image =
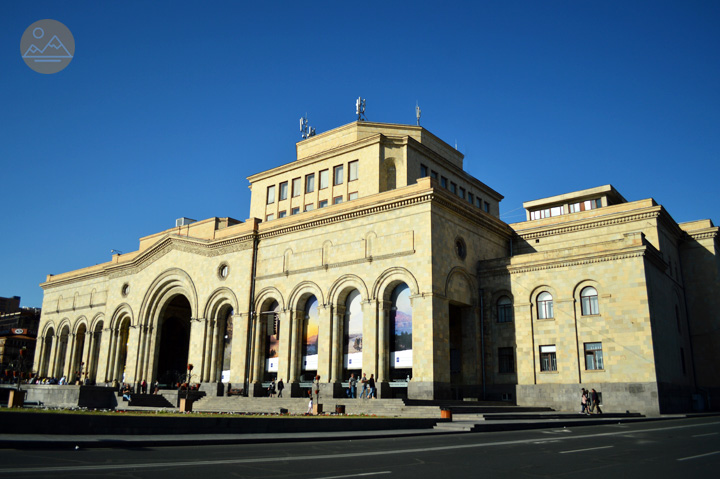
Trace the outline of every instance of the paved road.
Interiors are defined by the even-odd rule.
[[[247,477],[315,479],[374,478],[424,478],[445,479],[469,477],[499,478],[584,477],[611,479],[623,477],[643,478],[717,477],[720,464],[720,417],[710,417],[667,421],[528,431],[427,436],[387,439],[243,445],[120,449],[56,450],[0,450],[0,477],[24,478],[43,477],[203,478]]]

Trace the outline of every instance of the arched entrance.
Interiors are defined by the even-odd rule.
[[[159,320],[161,331],[159,345],[157,366],[155,375],[160,383],[173,385],[178,382],[182,383],[186,379],[188,355],[190,338],[190,329],[191,307],[189,302],[185,296],[177,295],[163,308]],[[139,381],[147,378],[138,378]]]
[[[102,337],[103,321],[98,321],[91,335],[91,342],[89,358],[89,363],[87,366],[87,373],[90,383],[91,384],[95,384],[97,380],[98,366]]]
[[[50,328],[46,333],[44,341],[42,354],[41,359],[41,365],[39,369],[38,373],[40,377],[44,377],[50,375],[49,369],[50,365],[50,359],[53,351],[54,329]]]
[[[75,381],[82,381],[83,370],[85,366],[83,358],[83,355],[85,344],[86,333],[87,329],[85,324],[81,324],[76,331],[73,352],[73,356],[71,364],[70,378],[68,378],[68,383],[71,384]]]

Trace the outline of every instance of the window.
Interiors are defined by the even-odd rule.
[[[273,214],[268,214],[266,217],[266,221],[270,221],[275,219],[275,215]]]
[[[479,208],[481,208],[482,205],[482,201],[480,197],[476,197],[476,206]]]
[[[455,194],[457,193],[457,187],[455,183],[453,182],[451,182],[450,185],[450,191]]]
[[[585,287],[581,292],[581,313],[583,316],[592,315],[599,315],[598,299],[598,295],[596,289],[592,287]]]
[[[497,322],[502,323],[508,323],[513,321],[513,311],[512,302],[508,296],[502,296],[497,302]]]
[[[302,192],[301,183],[301,178],[296,178],[292,180],[292,197],[298,197],[300,196]]]
[[[353,161],[348,164],[349,170],[348,182],[349,181],[354,181],[358,179],[359,171],[359,162],[360,161],[357,160]]]
[[[328,187],[329,183],[329,170],[326,169],[319,172],[319,179],[320,183],[319,185],[319,189],[324,189]]]
[[[358,192],[351,192],[353,193],[349,193],[349,200],[354,200],[358,199],[359,196]]]
[[[312,204],[306,204],[304,208],[304,211],[309,211],[314,210],[314,204],[310,203]]]
[[[512,347],[499,347],[498,350],[498,367],[499,365],[498,373],[515,373],[514,360],[514,353]]]
[[[436,180],[438,180],[438,172],[434,171],[431,170],[431,177]]]
[[[604,369],[602,346],[602,342],[595,342],[591,343],[584,343],[585,365],[585,370],[600,370]]]
[[[287,211],[285,210],[278,212],[278,218],[283,218],[287,216]]]
[[[314,192],[315,188],[315,175],[313,174],[307,174],[305,180],[306,187],[305,191],[306,193],[310,193]]]
[[[428,176],[428,167],[425,165],[421,164],[420,167],[420,177],[423,178]]]
[[[484,202],[484,211],[489,213],[490,211],[490,204],[488,202]]]
[[[468,192],[468,198],[467,196],[468,201],[472,206],[474,202],[474,197],[473,193]]]
[[[288,196],[288,182],[284,182],[280,184],[280,189],[279,194],[280,192],[279,200],[286,200]]]
[[[293,207],[291,211],[291,215],[294,215],[299,213],[300,212],[300,208],[298,207]]]
[[[443,188],[447,188],[448,186],[448,182],[447,178],[443,177],[441,177],[441,185]]]
[[[343,196],[338,196],[333,198],[333,204],[339,204],[343,202]]]
[[[563,214],[563,209],[562,205],[557,207],[548,208],[531,212],[531,220],[541,219],[553,216],[558,216]]]
[[[556,354],[556,345],[547,345],[545,346],[540,346],[540,371],[557,371]]]
[[[338,185],[343,184],[343,165],[339,165],[334,167],[334,185]]]
[[[547,292],[542,292],[537,298],[538,319],[550,319],[554,317],[553,308],[553,299],[551,294]]]
[[[599,208],[603,205],[601,199],[595,199],[593,200],[589,200],[572,204],[569,205],[569,213],[575,213],[583,211]]]
[[[459,190],[459,194],[460,198],[465,199],[466,195],[466,190],[464,188],[460,187]]]
[[[323,208],[327,206],[328,204],[328,200],[321,200],[318,205],[318,208]]]
[[[267,189],[267,204],[271,204],[275,202],[275,186],[273,185],[274,186],[269,186]]]

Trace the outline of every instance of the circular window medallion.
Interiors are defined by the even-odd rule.
[[[226,279],[229,274],[229,266],[225,263],[221,263],[219,267],[218,268],[218,277],[221,279]]]
[[[455,241],[455,252],[459,258],[464,260],[467,254],[466,246],[465,242],[462,238],[458,237]]]
[[[121,289],[121,293],[123,297],[127,297],[129,293],[129,285],[128,283],[124,283]]]

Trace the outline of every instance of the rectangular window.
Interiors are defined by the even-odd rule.
[[[459,194],[460,198],[465,199],[466,195],[465,197],[466,190],[464,188],[460,187],[459,190]]]
[[[602,200],[600,199],[596,199],[595,202],[595,208],[599,208],[602,207]]]
[[[584,343],[585,365],[586,370],[600,370],[604,369],[602,346],[602,342],[595,342],[591,343]]]
[[[275,186],[273,185],[274,186],[269,186],[267,189],[267,204],[271,204],[275,202]]]
[[[481,209],[482,201],[480,197],[476,197],[476,205],[479,209],[480,207]]]
[[[474,197],[473,193],[468,192],[468,201],[472,206],[474,203]]]
[[[299,197],[302,193],[301,178],[296,178],[292,180],[292,197]]]
[[[306,185],[306,189],[305,191],[306,193],[310,193],[314,192],[315,188],[315,177],[314,173],[306,175],[305,181]]]
[[[334,168],[334,185],[338,185],[343,184],[343,179],[344,181],[343,174],[343,165],[339,165],[335,167]]]
[[[327,170],[324,170],[320,171],[319,176],[320,185],[319,183],[319,189],[324,189],[328,187],[329,185],[329,170],[325,169]]]
[[[425,165],[421,164],[420,167],[420,177],[423,178],[428,176],[428,167]]]
[[[453,182],[451,182],[450,185],[450,191],[455,194],[457,193],[457,187],[455,183]]]
[[[484,211],[489,213],[490,211],[490,204],[488,202],[484,202]]]
[[[441,185],[443,188],[447,188],[448,186],[448,182],[447,178],[443,177],[441,177]]]
[[[266,221],[270,221],[275,219],[275,218],[274,214],[268,214],[266,217]]]
[[[348,180],[350,181],[354,181],[358,179],[359,173],[359,162],[360,161],[357,160],[353,161],[348,164],[349,168],[349,173]]]
[[[280,184],[280,189],[279,194],[280,192],[279,200],[286,200],[288,196],[288,182],[284,182]]]
[[[353,193],[349,193],[349,200],[354,200],[358,199],[359,195],[359,193],[357,192],[351,192]]]
[[[300,212],[300,208],[298,207],[293,207],[291,211],[291,215],[294,215],[299,213]]]
[[[514,353],[512,347],[499,347],[498,350],[498,359],[499,373],[515,373],[514,360]]]
[[[563,207],[561,206],[557,207],[552,207],[550,213],[551,216],[558,216],[563,214]]]
[[[278,218],[283,218],[287,216],[287,211],[285,210],[278,212]]]
[[[320,202],[319,200],[318,208],[323,208],[327,206],[328,204],[328,200],[321,200]]]
[[[343,196],[338,196],[333,198],[333,204],[339,204],[343,202]]]
[[[308,211],[314,210],[314,204],[310,203],[312,204],[309,204],[305,205],[304,210],[305,211],[307,212]]]
[[[557,371],[556,354],[556,345],[547,345],[545,346],[540,346],[540,371]]]
[[[437,172],[433,170],[431,170],[431,177],[436,180],[438,180],[438,172]]]

